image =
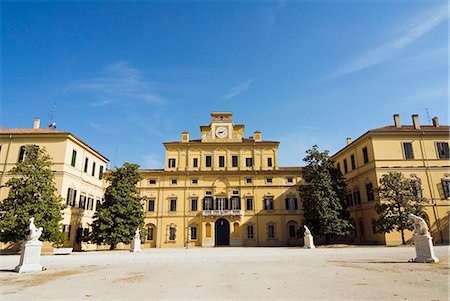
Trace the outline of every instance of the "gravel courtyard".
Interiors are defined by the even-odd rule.
[[[42,256],[41,262],[47,271],[31,274],[16,274],[11,271],[19,261],[19,256],[1,256],[1,300],[102,300],[209,299],[254,300],[258,299],[329,300],[448,300],[449,278],[448,254],[450,246],[439,246],[434,249],[441,262],[436,264],[407,263],[415,254],[414,247],[363,247],[303,249],[299,248],[207,248],[185,249],[151,249],[138,254],[123,251],[75,253],[69,256]]]

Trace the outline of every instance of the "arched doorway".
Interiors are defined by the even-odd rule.
[[[230,241],[230,225],[229,223],[226,219],[223,218],[219,219],[215,222],[215,246],[228,246]]]

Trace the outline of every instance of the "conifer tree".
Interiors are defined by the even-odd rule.
[[[402,244],[405,244],[404,230],[413,230],[413,226],[409,219],[408,215],[411,213],[419,216],[424,217],[424,205],[426,201],[422,196],[421,190],[419,190],[413,181],[405,178],[401,172],[392,172],[383,175],[380,180],[380,184],[379,188],[375,190],[378,194],[381,202],[375,205],[376,212],[379,214],[379,218],[373,221],[375,232],[380,233],[388,233],[394,230],[401,232]]]
[[[29,145],[23,149],[21,157],[22,160],[13,167],[10,172],[13,176],[4,186],[9,188],[9,193],[7,198],[0,203],[0,241],[5,242],[17,242],[24,241],[29,233],[29,218],[34,217],[36,225],[43,228],[42,240],[58,243],[62,243],[63,235],[59,222],[63,219],[61,210],[66,207],[58,193],[54,181],[54,175],[51,169],[52,164],[51,159],[44,149],[34,145]]]
[[[139,164],[124,163],[122,167],[117,168],[111,172],[107,179],[110,185],[106,189],[104,197],[104,201],[97,210],[94,216],[93,227],[91,236],[91,240],[96,243],[104,243],[109,244],[111,250],[115,249],[117,243],[130,243],[133,238],[137,228],[141,228],[141,235],[145,236],[146,231],[143,229],[144,219],[144,211],[141,203],[142,199],[139,195],[136,185],[142,178],[138,170]]]
[[[303,160],[307,163],[303,170],[303,178],[307,184],[299,187],[300,196],[303,203],[304,213],[304,224],[308,226],[313,234],[318,235],[324,235],[328,243],[333,235],[347,235],[353,227],[349,221],[349,215],[346,210],[345,195],[346,187],[340,171],[336,169],[327,151],[320,152],[316,144],[312,148],[306,151],[307,155]]]

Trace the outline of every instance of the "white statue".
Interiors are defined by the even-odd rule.
[[[135,232],[135,236],[134,237],[135,239],[139,239],[140,241],[140,230],[138,227],[137,230]]]
[[[41,235],[42,235],[43,227],[36,228],[35,224],[34,223],[34,217],[29,218],[30,222],[29,226],[30,232],[28,236],[28,241],[37,242]]]
[[[305,230],[304,234],[305,236],[308,235],[312,235],[309,228],[305,225],[304,226]]]
[[[416,235],[425,235],[429,234],[429,229],[427,224],[425,220],[422,218],[413,214],[408,214],[409,218],[413,223],[414,227],[414,231],[413,234]]]

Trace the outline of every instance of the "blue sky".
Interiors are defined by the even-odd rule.
[[[429,123],[425,107],[431,117],[438,116],[442,124],[448,124],[448,4],[444,1],[370,1],[196,2],[57,2],[1,2],[1,73],[2,79],[0,127],[32,127],[34,117],[40,117],[45,126],[55,103],[57,128],[72,132],[107,156],[115,166],[125,161],[139,163],[142,168],[162,168],[164,164],[164,141],[181,140],[181,131],[190,131],[191,139],[200,137],[199,126],[209,124],[211,111],[233,111],[234,122],[246,124],[246,136],[251,136],[254,130],[262,130],[263,139],[280,141],[279,158],[281,166],[302,165],[305,150],[315,144],[334,153],[345,145],[345,137],[356,138],[369,129],[391,124],[393,113],[400,113],[402,124],[411,124],[411,114],[420,114],[422,124]]]

